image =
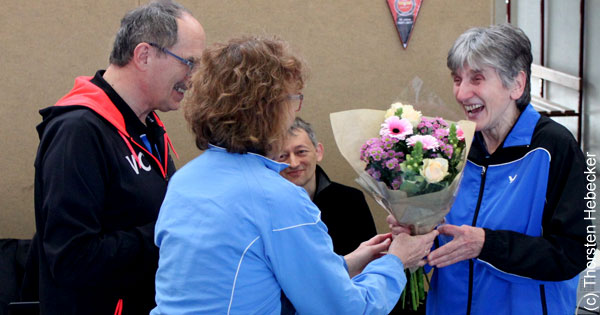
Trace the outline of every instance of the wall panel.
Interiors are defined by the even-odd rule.
[[[471,26],[490,25],[493,12],[492,1],[449,0],[424,0],[408,48],[403,50],[385,0],[378,1],[254,0],[215,0],[199,1],[187,0],[180,2],[190,9],[205,27],[209,44],[235,36],[247,34],[275,34],[289,41],[294,49],[302,55],[310,67],[310,76],[304,91],[305,101],[300,116],[313,124],[326,152],[322,165],[333,180],[354,186],[355,174],[339,154],[330,128],[329,113],[348,109],[363,108],[385,109],[399,97],[416,75],[424,81],[423,88],[437,94],[447,105],[442,108],[428,108],[424,114],[441,115],[456,119],[462,116],[451,93],[451,81],[445,65],[446,54],[455,37]],[[38,142],[35,126],[40,120],[37,110],[54,102],[70,89],[75,75],[93,75],[96,69],[106,67],[110,47],[120,19],[126,10],[134,7],[138,1],[79,1],[61,2],[53,0],[28,2],[6,1],[0,16],[0,44],[2,48],[0,86],[0,130],[1,138],[0,169],[3,179],[0,185],[0,237],[30,237],[34,231],[33,204],[33,162]],[[177,163],[179,168],[198,154],[181,112],[161,114],[181,158]],[[379,229],[385,231],[385,212],[368,198]]]

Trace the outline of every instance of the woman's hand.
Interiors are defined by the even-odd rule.
[[[405,268],[420,267],[424,266],[426,263],[426,257],[429,253],[435,238],[439,234],[437,230],[434,230],[426,234],[414,236],[412,236],[406,233],[400,233],[394,238],[388,250],[388,254],[394,254],[401,260]]]
[[[452,241],[449,242],[438,248],[429,254],[428,258],[430,266],[443,267],[468,259],[478,257],[482,250],[485,239],[485,231],[481,228],[465,225],[459,226],[447,224],[445,225],[441,225],[437,230],[442,234],[453,237]]]
[[[385,254],[384,252],[387,251],[391,243],[392,236],[390,232],[386,234],[380,234],[360,244],[358,248],[344,257],[347,265],[349,274],[351,278],[362,272],[366,265],[375,259],[379,258]]]
[[[386,223],[387,222],[391,232],[394,237],[402,233],[410,234],[411,232],[409,227],[408,226],[400,225],[397,221],[394,216],[390,214],[386,219]]]

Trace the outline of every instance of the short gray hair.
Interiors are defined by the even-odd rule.
[[[484,28],[480,27],[472,28],[460,35],[448,53],[447,60],[447,66],[453,73],[467,65],[474,70],[480,70],[486,66],[493,67],[501,80],[504,87],[509,88],[520,71],[524,71],[526,75],[526,85],[523,93],[516,103],[517,107],[522,111],[529,103],[531,98],[530,93],[530,82],[532,57],[530,41],[522,30],[509,24],[501,24]]]
[[[189,13],[189,11],[179,4],[171,0],[155,0],[146,5],[141,6],[127,13],[121,21],[120,28],[117,33],[109,60],[110,63],[122,67],[129,63],[133,55],[134,50],[137,45],[142,42],[155,43],[161,47],[168,48],[174,45],[178,39],[177,34],[178,30],[177,23],[177,18],[180,18],[184,12]],[[163,53],[160,49],[158,53]]]
[[[293,124],[292,125],[289,130],[289,134],[294,135],[296,136],[295,131],[300,129],[305,131],[315,148],[317,147],[318,143],[315,132],[312,128],[311,124],[308,123],[299,117],[296,117]]]

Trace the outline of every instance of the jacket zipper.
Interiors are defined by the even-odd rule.
[[[547,315],[548,314],[547,307],[546,299],[545,288],[543,284],[541,284],[540,287],[540,294],[542,307],[542,311],[543,315]]]
[[[157,165],[160,172],[164,180],[168,182],[169,178],[168,173],[168,151],[166,152],[166,156],[164,168],[158,158],[150,152],[143,146],[139,144],[130,136],[126,135],[119,131],[119,133],[123,139],[130,150],[132,154],[140,166],[142,165],[140,159],[131,145],[133,143],[142,151],[151,157]],[[164,149],[167,149],[166,144]]]
[[[476,226],[476,224],[482,200],[485,183],[486,176],[487,166],[483,166],[481,173],[481,181],[478,199],[472,223],[471,226]],[[473,259],[469,259],[469,282],[468,293],[467,310],[466,315],[470,315],[472,299],[473,281],[473,272],[474,266]]]

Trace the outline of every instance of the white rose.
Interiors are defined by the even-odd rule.
[[[398,108],[403,107],[403,104],[399,102],[398,102],[391,104],[390,108],[386,111],[385,115],[385,119],[386,119],[394,115]]]
[[[414,109],[412,105],[402,105],[402,109],[403,109],[401,117],[410,121],[412,126],[416,126],[420,123],[421,117],[422,116],[421,112]]]
[[[437,183],[444,179],[448,174],[448,161],[443,158],[437,158],[433,159],[423,159],[423,166],[420,172],[421,175],[425,178],[428,183]]]

